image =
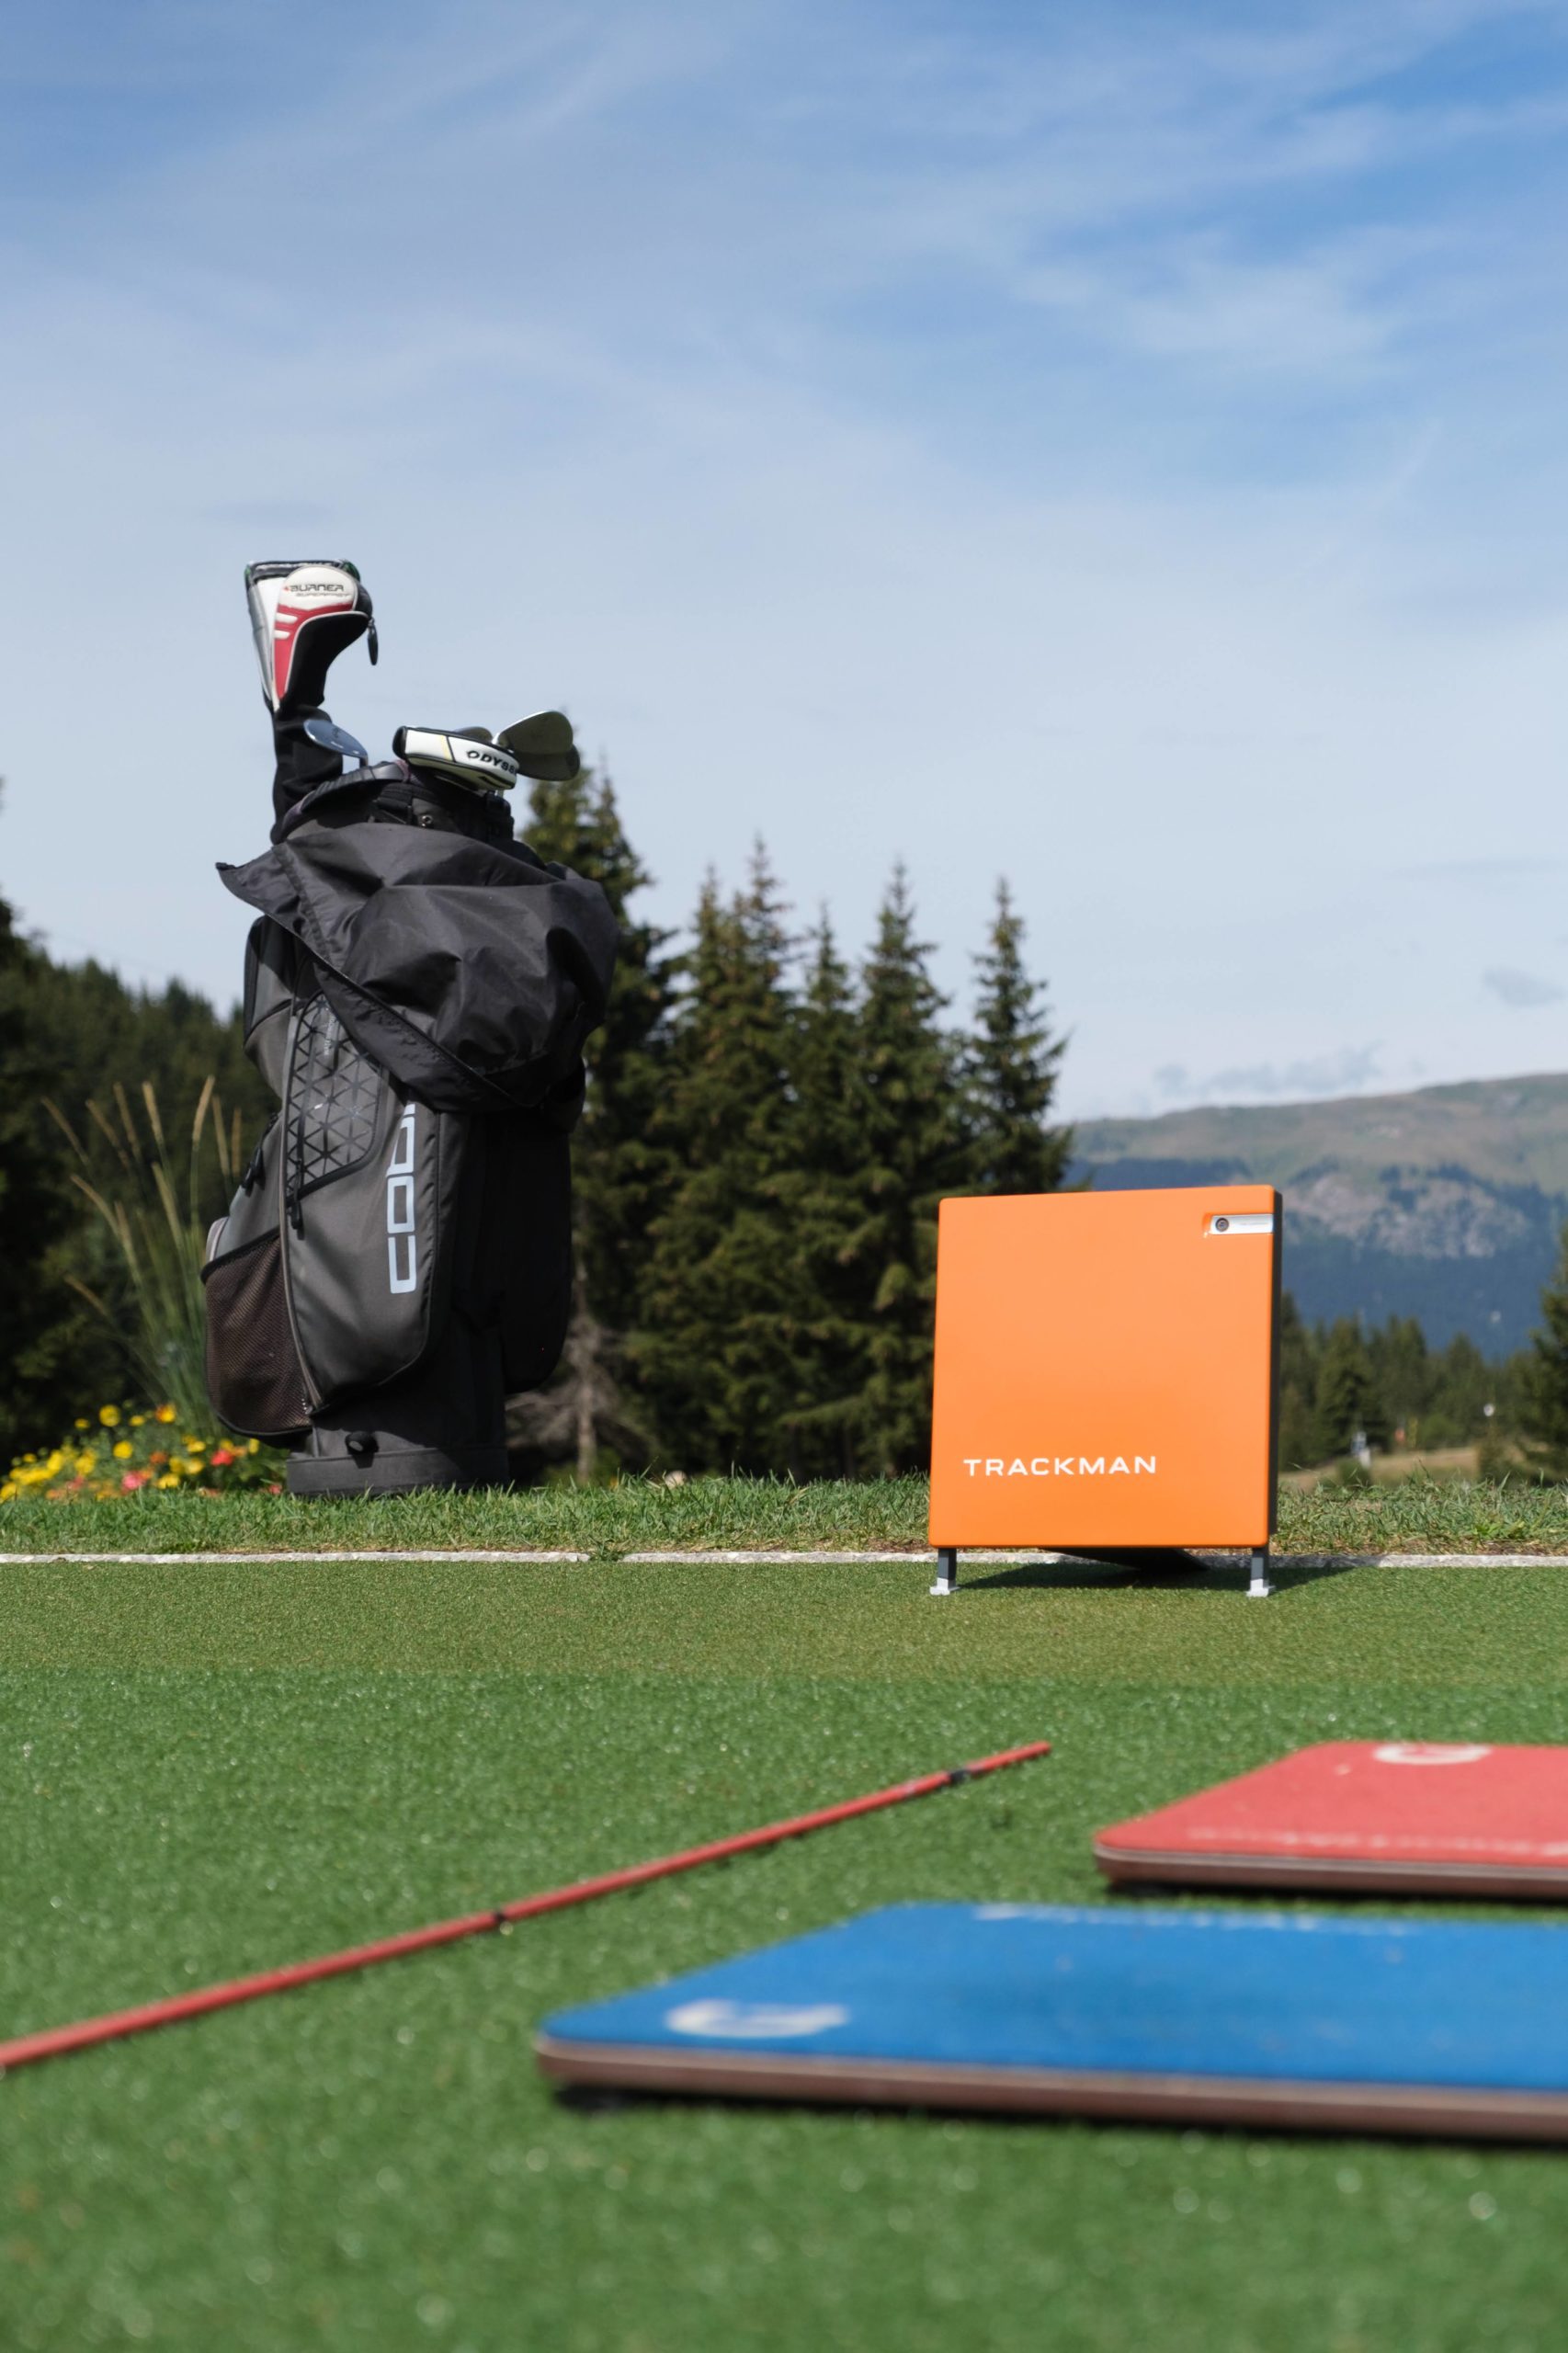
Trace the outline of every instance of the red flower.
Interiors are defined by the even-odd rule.
[[[224,1467],[237,1460],[236,1451],[222,1445],[213,1449],[210,1458],[210,1465],[215,1468]]]

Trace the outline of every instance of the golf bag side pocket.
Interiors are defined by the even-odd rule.
[[[239,1434],[281,1443],[299,1438],[308,1425],[305,1382],[289,1317],[275,1182],[268,1184],[267,1158],[278,1150],[276,1122],[263,1141],[227,1215],[210,1237],[211,1255],[201,1269],[206,1312],[205,1369],[209,1394],[219,1419]]]

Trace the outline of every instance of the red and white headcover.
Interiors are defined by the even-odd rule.
[[[353,614],[360,608],[360,589],[358,576],[345,566],[326,562],[306,562],[290,566],[256,564],[247,571],[247,589],[264,691],[272,710],[279,710],[288,696],[302,642],[313,624],[327,618]]]

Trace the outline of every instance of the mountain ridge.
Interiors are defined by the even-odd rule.
[[[1510,1352],[1528,1339],[1568,1212],[1568,1074],[1549,1073],[1284,1105],[1195,1107],[1147,1118],[1086,1120],[1076,1128],[1073,1173],[1104,1188],[1248,1181],[1275,1184],[1285,1199],[1285,1279],[1310,1321],[1357,1313],[1377,1323],[1390,1314],[1416,1315],[1436,1346],[1464,1331],[1490,1356]]]

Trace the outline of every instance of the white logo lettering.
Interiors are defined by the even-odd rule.
[[[409,1104],[400,1121],[386,1175],[386,1226],[390,1291],[394,1294],[411,1292],[417,1288],[417,1237],[415,1230],[414,1181],[416,1106]]]
[[[1449,1766],[1468,1764],[1481,1760],[1492,1752],[1488,1745],[1390,1743],[1379,1746],[1373,1751],[1376,1761],[1403,1766]]]
[[[734,2039],[768,2039],[815,2035],[848,2022],[849,2010],[835,2004],[794,2005],[741,2002],[709,1997],[687,2003],[666,2014],[665,2024],[674,2033]]]
[[[967,1475],[1045,1477],[1139,1475],[1157,1475],[1157,1457],[1135,1455],[1131,1463],[1119,1453],[1108,1461],[1103,1454],[1096,1458],[1036,1456],[1026,1462],[1021,1457],[1009,1461],[1002,1458],[961,1458]]]

